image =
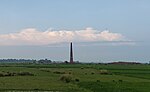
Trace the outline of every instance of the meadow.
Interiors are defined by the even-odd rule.
[[[47,65],[37,64],[0,64],[0,91],[3,92],[11,91],[16,92],[24,91],[33,92],[44,92],[42,91],[49,92],[150,92],[150,65],[109,65],[89,64],[51,64]]]

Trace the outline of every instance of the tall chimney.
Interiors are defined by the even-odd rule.
[[[73,61],[73,52],[72,43],[71,41],[70,48],[70,62],[72,65]]]

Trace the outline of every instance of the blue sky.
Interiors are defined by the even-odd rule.
[[[115,45],[115,46],[110,43],[101,45],[101,40],[110,41],[110,39],[105,39],[101,38],[100,40],[96,40],[98,45],[94,45],[90,42],[88,42],[88,46],[81,46],[81,44],[77,42],[74,43],[75,49],[76,60],[87,62],[91,62],[123,60],[147,62],[150,60],[149,52],[150,52],[149,46],[150,22],[150,0],[11,0],[13,1],[7,0],[0,0],[0,34],[1,39],[4,39],[3,35],[8,36],[9,33],[16,37],[13,33],[18,33],[17,36],[21,34],[22,30],[29,29],[34,29],[36,33],[39,32],[44,32],[51,28],[56,31],[60,32],[61,30],[74,31],[79,31],[84,30],[89,27],[93,28],[96,32],[103,31],[107,29],[114,35],[114,33],[120,34],[125,37],[124,41],[133,41],[134,45]],[[0,58],[33,58],[37,59],[42,58],[48,58],[54,60],[68,60],[68,45],[66,44],[61,47],[56,47],[46,46],[35,46],[31,44],[28,47],[28,44],[23,44],[19,46],[14,45],[19,42],[17,41],[14,43],[10,38],[6,40],[7,44],[12,44],[13,42],[13,46],[0,46],[0,48],[4,53],[1,52]],[[122,40],[121,38],[116,38],[115,41]],[[24,43],[19,40],[20,44]],[[30,31],[24,31],[27,33]],[[89,41],[88,39],[83,41]],[[94,33],[95,36],[97,33]],[[35,39],[32,39],[33,42]],[[35,43],[38,44],[38,42]]]

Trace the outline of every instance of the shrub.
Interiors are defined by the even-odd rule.
[[[93,75],[94,73],[95,72],[90,73]]]
[[[35,75],[29,72],[22,72],[18,73],[12,72],[2,72],[4,73],[0,73],[0,77],[15,76],[32,76]]]
[[[17,75],[22,76],[33,76],[35,75],[29,72],[19,72],[21,73],[17,73]]]
[[[35,88],[37,89],[32,89],[38,91],[40,89]]]
[[[72,77],[70,75],[66,74],[65,74],[61,76],[60,79],[62,81],[68,83],[72,81]]]
[[[2,73],[0,73],[0,77],[3,77],[5,75]]]
[[[8,72],[4,74],[6,75],[4,76],[12,76],[12,73]]]
[[[76,82],[79,82],[79,79],[75,79]]]
[[[52,71],[42,69],[39,71],[50,72]]]
[[[84,69],[84,67],[81,67],[81,69]]]
[[[102,69],[101,71],[100,69],[100,74],[109,74],[108,70]]]
[[[100,80],[97,80],[97,82],[100,82]]]
[[[68,73],[71,74],[71,72]]]
[[[62,72],[56,71],[52,73],[59,74],[65,74],[65,72]]]
[[[119,82],[123,82],[123,80],[118,80]]]

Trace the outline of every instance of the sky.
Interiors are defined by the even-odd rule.
[[[102,62],[123,61],[127,61],[150,62],[150,40],[149,42],[150,36],[149,37],[150,31],[150,1],[148,0],[10,0],[0,0],[0,58],[12,58],[39,59],[43,59],[45,58],[58,61],[62,61],[69,60],[69,43],[73,41],[74,51],[74,57],[76,61],[87,62]]]

